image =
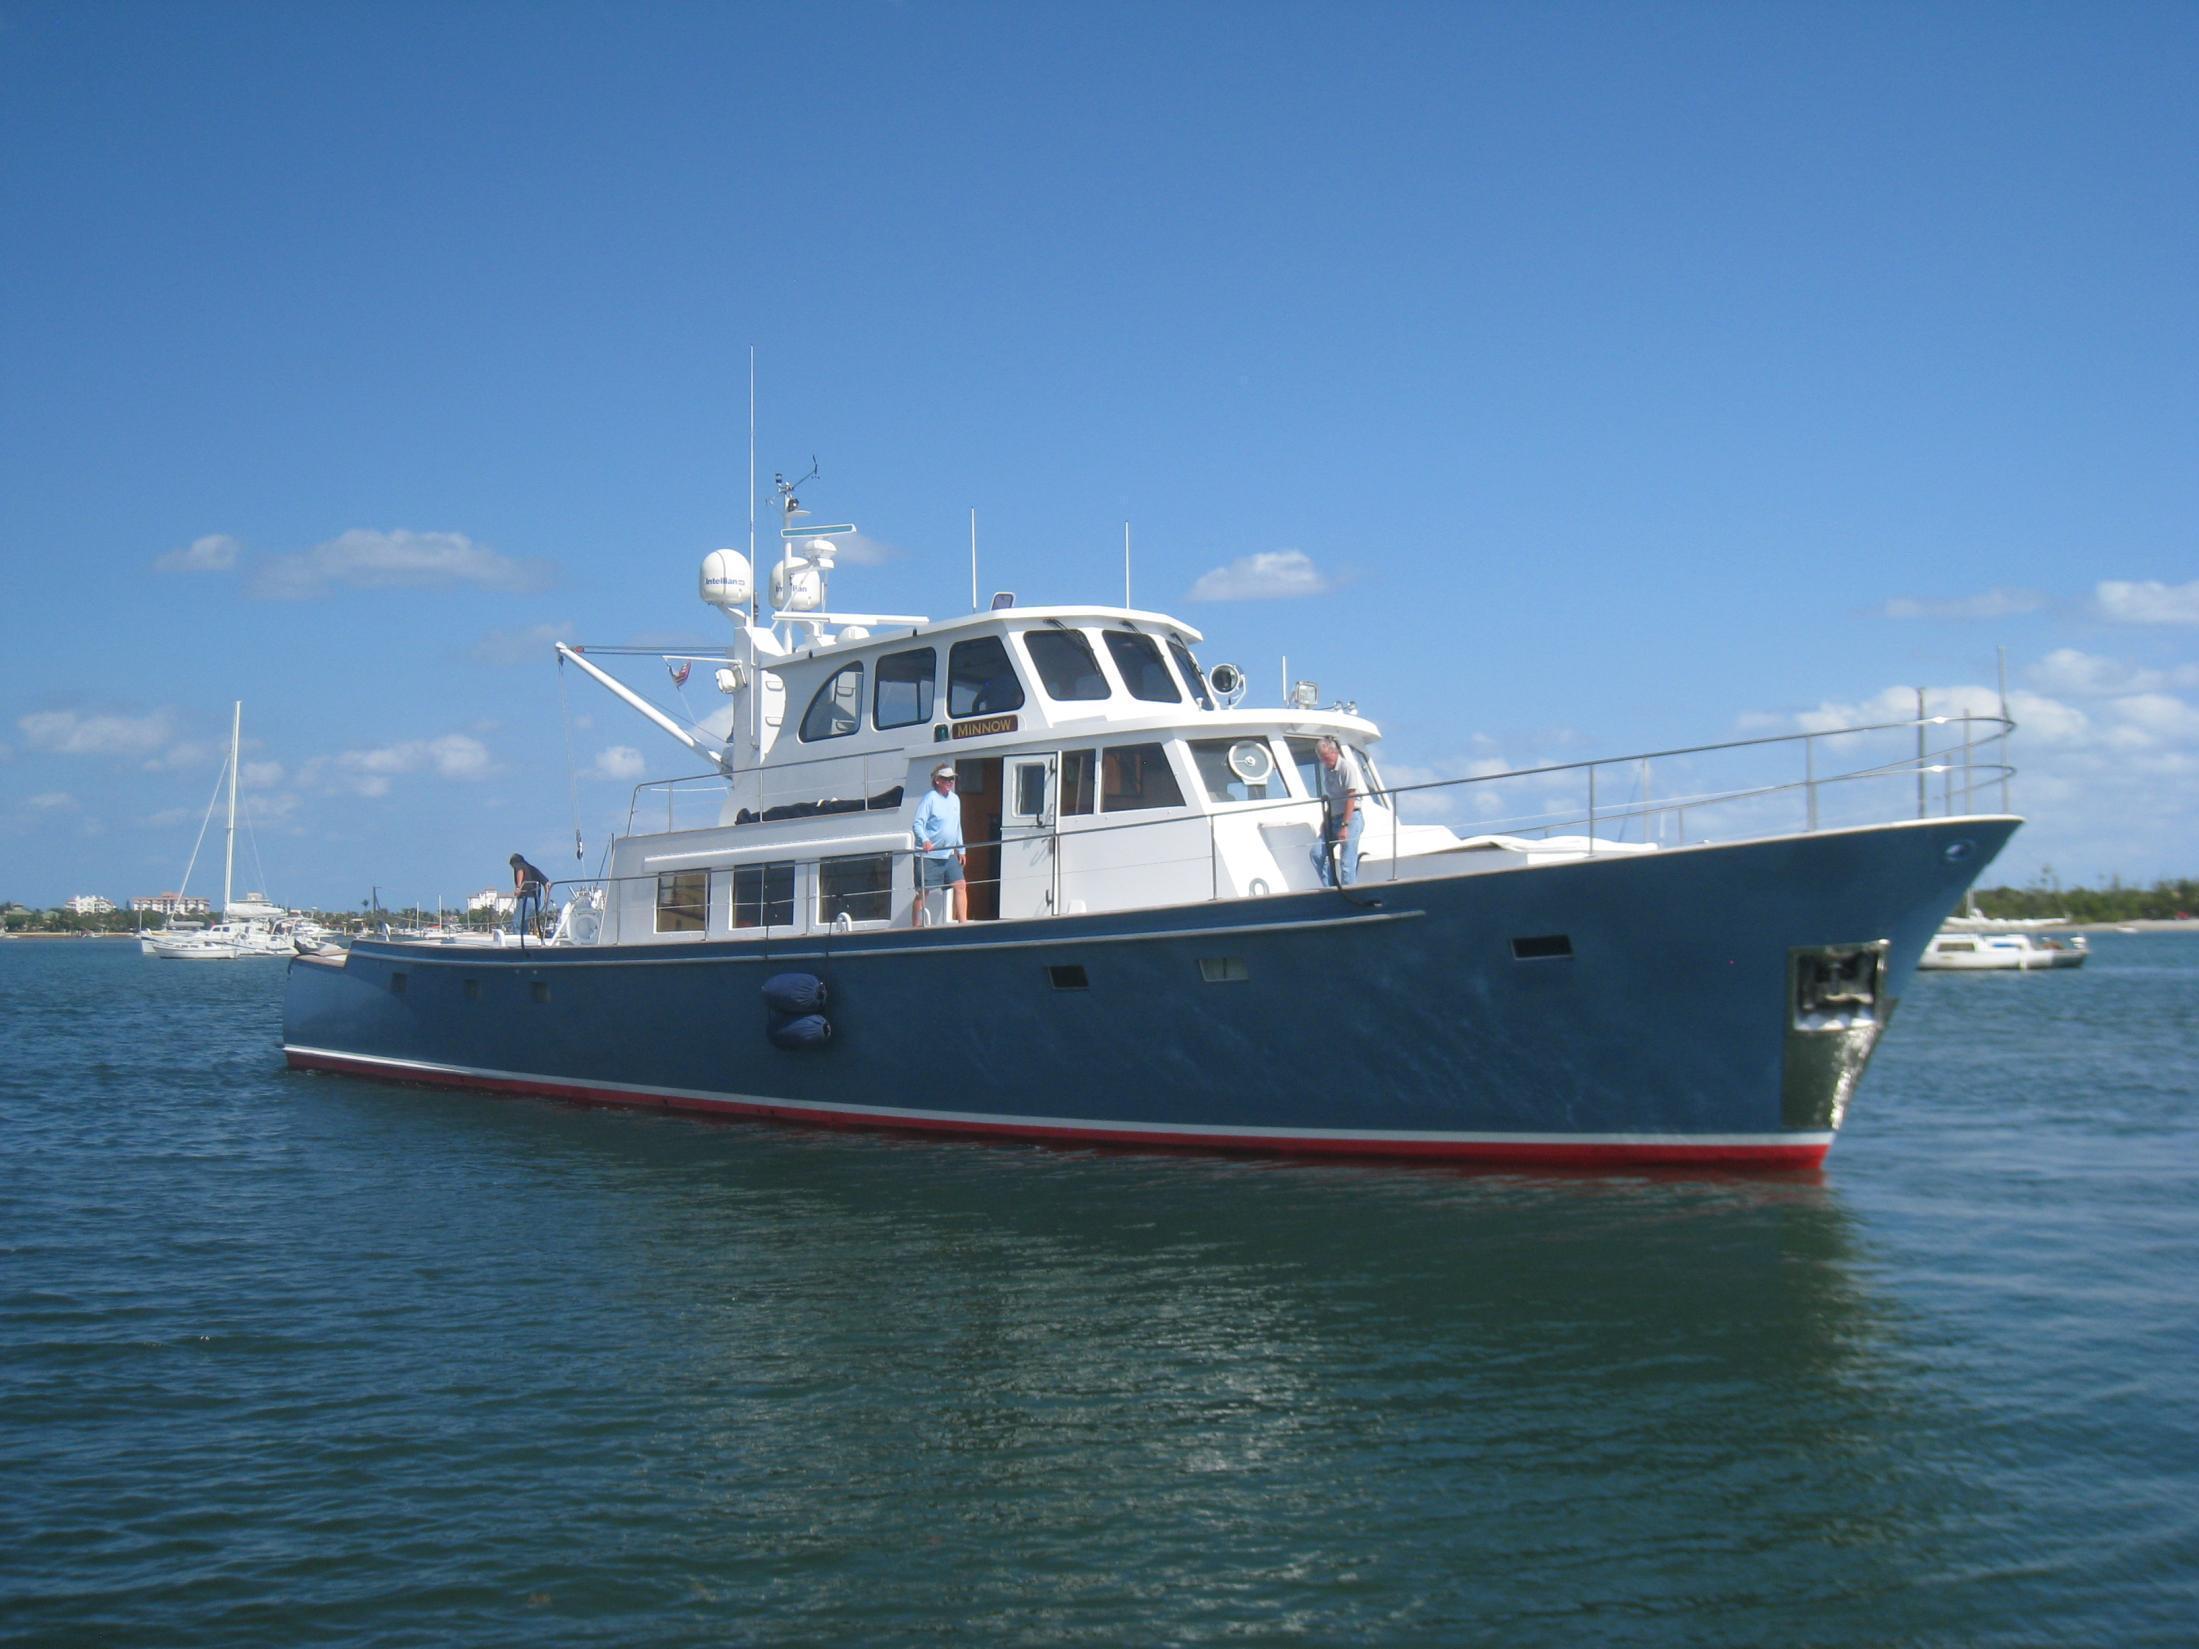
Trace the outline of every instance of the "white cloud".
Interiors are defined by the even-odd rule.
[[[2111,622],[2139,624],[2199,624],[2199,579],[2182,585],[2173,586],[2158,582],[2103,581],[2096,585],[2094,602],[2098,615]]]
[[[1935,601],[1904,597],[1889,599],[1881,610],[1884,617],[1896,619],[1988,619],[2015,616],[2040,611],[2046,604],[2046,598],[2037,592],[2022,589],[1996,588],[1975,596]]]
[[[591,772],[592,776],[615,780],[629,780],[637,778],[643,773],[646,764],[640,752],[632,747],[620,745],[607,748],[598,753]]]
[[[522,629],[492,631],[475,644],[471,655],[478,661],[499,665],[528,664],[551,661],[553,643],[571,638],[575,626],[568,620],[541,624]]]
[[[201,536],[188,546],[162,555],[153,562],[156,571],[185,573],[230,572],[236,567],[242,547],[238,540],[226,534]]]
[[[2166,745],[2188,744],[2199,745],[2199,711],[2174,696],[2156,693],[2127,695],[2113,700],[2109,708],[2115,720],[2105,736],[2110,745],[2119,749],[2156,749]]]
[[[2159,692],[2165,689],[2199,687],[2199,664],[2186,664],[2163,670],[2141,668],[2067,647],[2053,651],[2024,673],[2033,684],[2045,690],[2082,697],[2095,697],[2116,694]]]
[[[486,745],[469,734],[453,733],[430,739],[406,741],[373,749],[345,751],[334,757],[315,757],[297,775],[300,785],[344,790],[374,799],[390,794],[392,778],[430,770],[444,778],[470,781],[490,776],[496,769]]]
[[[836,558],[841,565],[858,566],[879,566],[897,558],[903,553],[898,547],[861,533],[833,538]]]
[[[227,756],[225,748],[193,741],[183,741],[167,746],[162,752],[142,763],[147,772],[180,771],[214,767]]]
[[[36,712],[19,717],[17,726],[33,748],[60,754],[142,757],[162,748],[168,742],[173,726],[172,712],[162,709],[139,715],[104,712],[85,713],[72,710]]]
[[[1190,589],[1189,599],[1199,601],[1274,599],[1319,595],[1333,587],[1330,580],[1320,573],[1309,556],[1298,550],[1254,553],[1203,574]]]
[[[243,785],[257,789],[271,789],[282,784],[285,773],[284,765],[278,761],[247,762],[241,765],[240,778]]]
[[[1896,685],[1858,703],[1827,702],[1791,718],[1794,726],[1806,732],[1826,732],[1908,722],[1917,715],[1917,690]],[[2092,726],[2084,711],[2044,695],[2014,690],[2008,696],[2009,713],[2023,735],[2046,743],[2067,744],[2083,739]],[[1925,713],[1932,716],[1993,716],[1999,714],[2000,700],[1996,689],[1978,685],[1964,684],[1925,689]],[[1743,719],[1759,727],[1778,719],[1754,716]],[[1988,736],[1981,728],[1978,738]]]
[[[540,581],[542,570],[498,553],[456,533],[381,532],[355,529],[303,553],[271,558],[262,564],[251,586],[255,595],[278,599],[304,599],[323,595],[340,586],[363,588],[438,587],[466,584],[497,590],[530,590]]]
[[[73,811],[80,805],[73,796],[65,792],[46,792],[29,797],[26,805],[34,811]]]

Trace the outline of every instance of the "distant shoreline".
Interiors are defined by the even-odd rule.
[[[108,939],[132,940],[141,937],[136,931],[90,933],[66,931],[26,931],[5,934],[4,938],[31,940]]]

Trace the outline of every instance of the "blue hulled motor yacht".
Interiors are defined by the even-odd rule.
[[[1919,953],[2020,821],[1969,806],[2003,718],[1958,718],[1717,745],[1411,786],[1384,785],[1375,724],[1300,683],[1277,706],[1250,706],[1240,670],[1199,663],[1200,632],[1165,614],[1111,606],[994,606],[947,620],[830,610],[837,529],[805,527],[789,492],[783,553],[759,592],[747,555],[721,549],[704,562],[700,591],[734,623],[726,652],[701,660],[721,695],[715,715],[684,722],[619,681],[596,648],[559,652],[692,752],[708,771],[646,786],[597,875],[559,886],[563,912],[549,941],[462,949],[373,940],[289,966],[284,1054],[299,1069],[699,1112],[1052,1141],[1510,1162],[1815,1166],[1823,1160]],[[941,762],[953,765],[967,850],[966,921],[919,887],[914,814]],[[1336,739],[1361,818],[1356,880],[1337,886],[1321,802],[1321,739]],[[1837,806],[1889,793],[1903,816],[1852,819]],[[1716,761],[1756,765],[1723,789],[1701,779]],[[1828,765],[1829,747],[1854,739],[1856,762]]]

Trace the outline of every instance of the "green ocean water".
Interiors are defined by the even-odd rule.
[[[1825,1172],[1806,1176],[1564,1175],[1325,1165],[945,1142],[690,1120],[288,1074],[277,1053],[281,964],[161,964],[115,942],[0,943],[0,1642],[90,1645],[915,1644],[929,1643],[2192,1644],[2199,1633],[2199,940],[2105,935],[2081,973],[1917,977]]]

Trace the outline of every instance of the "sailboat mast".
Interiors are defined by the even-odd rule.
[[[232,900],[234,857],[234,840],[236,824],[238,763],[241,740],[241,701],[235,701],[233,713],[232,743],[229,761],[228,792],[227,841],[224,884],[223,914],[226,915]]]

